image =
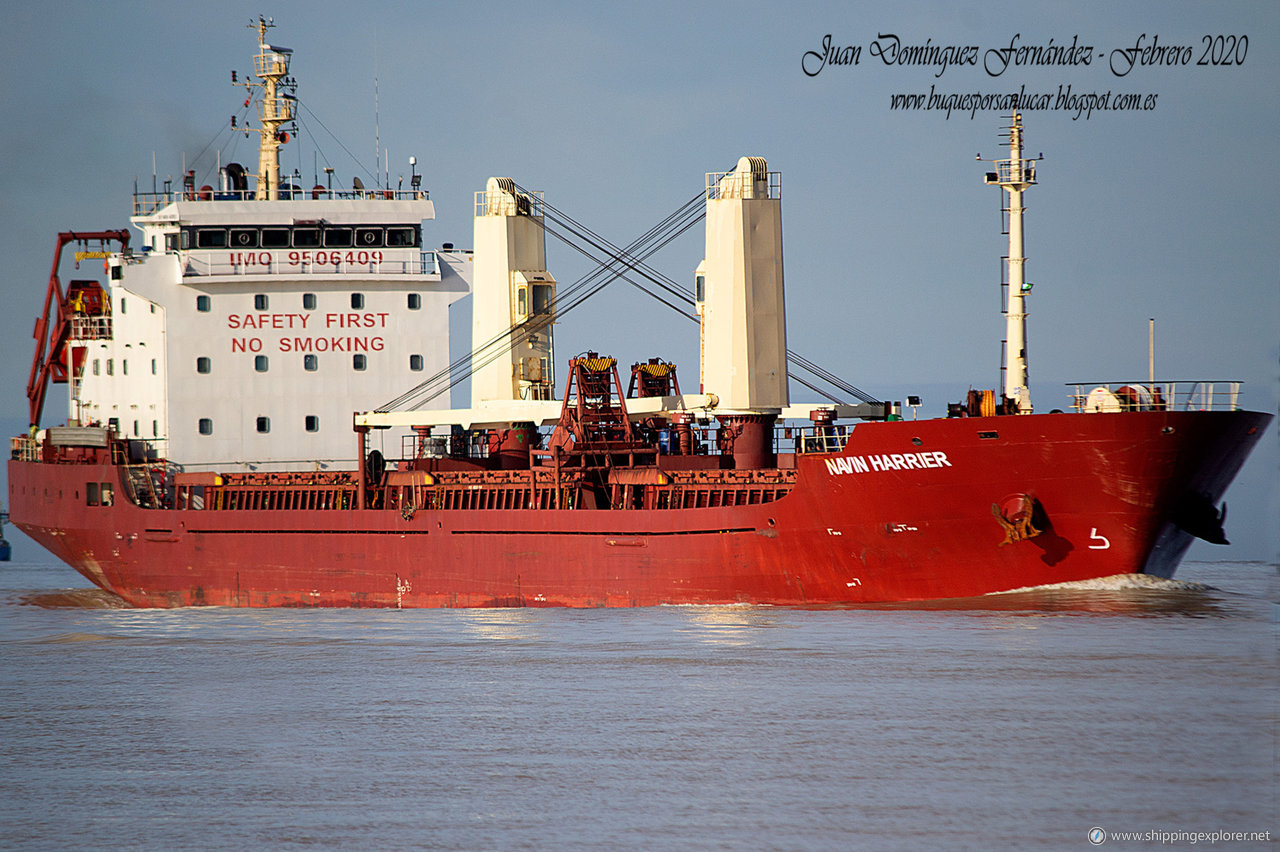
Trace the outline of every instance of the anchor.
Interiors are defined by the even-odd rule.
[[[1033,525],[1033,519],[1038,505],[1035,497],[1029,494],[1022,493],[1008,496],[998,503],[993,503],[991,509],[993,515],[1005,533],[1005,540],[1000,542],[999,546],[1030,539],[1040,535],[1042,530]]]

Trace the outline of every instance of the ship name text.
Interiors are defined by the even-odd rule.
[[[838,475],[895,470],[932,469],[952,466],[945,453],[940,451],[930,451],[900,454],[885,454],[861,456],[840,456],[824,460],[830,475]]]

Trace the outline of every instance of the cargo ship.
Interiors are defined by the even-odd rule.
[[[1271,416],[1240,409],[1238,381],[1081,382],[1062,410],[1036,411],[1028,380],[1022,196],[1037,183],[1037,161],[1023,156],[1021,116],[1010,116],[1007,153],[983,178],[1006,198],[1009,237],[1003,388],[972,391],[937,419],[902,419],[902,405],[860,392],[787,348],[779,175],[760,157],[743,157],[732,170],[710,173],[693,202],[631,247],[613,247],[510,178],[494,176],[476,195],[473,249],[427,248],[434,207],[415,170],[409,186],[334,188],[332,172],[308,190],[280,171],[279,154],[296,121],[290,50],[267,42],[270,21],[258,20],[254,74],[232,78],[257,106],[258,171],[228,162],[205,184],[188,171],[181,186],[134,193],[131,231],[64,232],[58,236],[28,386],[30,430],[10,441],[9,496],[13,523],[95,584],[137,606],[454,607],[726,604],[837,605],[959,597],[1129,573],[1171,577],[1194,538],[1225,543],[1223,495]],[[677,365],[647,354],[626,370],[613,355],[586,352],[557,364],[553,328],[588,293],[617,279],[656,284],[699,328],[698,393],[682,393]],[[655,242],[702,221],[706,252],[689,293],[644,263]],[[562,288],[546,265],[546,233],[564,223],[600,260],[599,273]],[[794,404],[789,393],[799,364],[855,397]],[[473,300],[470,355],[450,360],[448,312],[466,294]],[[72,244],[78,261],[103,262],[103,277],[60,282],[63,251]],[[68,412],[59,425],[40,425],[49,386],[66,385]],[[470,405],[455,408],[451,394],[461,378],[469,380]]]

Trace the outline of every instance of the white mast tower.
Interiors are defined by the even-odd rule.
[[[1008,290],[1006,312],[1006,346],[1004,360],[1004,397],[1014,402],[1018,414],[1032,413],[1028,371],[1025,298],[1032,286],[1025,278],[1022,193],[1036,183],[1035,160],[1022,158],[1022,128],[1020,112],[1014,111],[1008,133],[1010,154],[1009,159],[991,161],[998,171],[986,173],[985,183],[1000,187],[1008,193]]]

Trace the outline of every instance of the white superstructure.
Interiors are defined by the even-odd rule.
[[[221,170],[218,189],[185,181],[182,192],[135,193],[133,223],[142,235],[140,249],[108,258],[109,331],[70,341],[85,350],[82,372],[70,383],[72,423],[114,425],[122,435],[160,440],[166,456],[189,469],[306,469],[353,457],[352,413],[377,407],[449,365],[449,306],[470,291],[471,252],[424,248],[424,229],[435,216],[432,202],[414,179],[412,190],[364,189],[357,180],[349,192],[318,186],[305,192],[276,180],[275,147],[283,140],[277,119],[263,138],[258,177],[233,162]],[[293,108],[275,86],[287,68],[287,49],[267,45],[260,25],[258,73],[270,70],[272,110]],[[390,446],[399,446],[398,433],[384,436]],[[448,407],[447,393],[435,404]]]

